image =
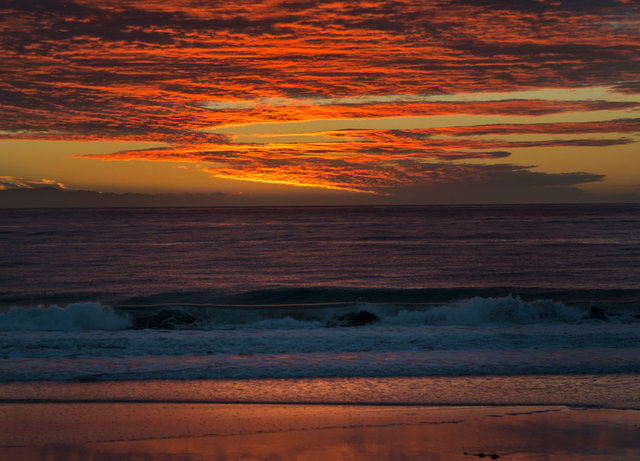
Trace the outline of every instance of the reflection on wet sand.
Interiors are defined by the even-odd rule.
[[[288,460],[368,459],[423,460],[479,459],[474,453],[496,454],[512,461],[528,459],[562,460],[581,459],[628,459],[640,456],[640,444],[637,437],[640,424],[640,412],[631,410],[575,409],[564,407],[451,407],[351,405],[306,405],[107,403],[42,404],[2,404],[0,415],[0,459],[47,460],[175,460],[198,459],[240,460],[255,459]]]

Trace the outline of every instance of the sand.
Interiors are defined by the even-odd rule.
[[[560,405],[432,405],[288,403],[212,403],[204,401],[119,401],[95,398],[101,385],[77,383],[62,384],[32,383],[32,392],[40,386],[46,399],[18,399],[4,398],[0,404],[0,460],[7,460],[258,460],[349,460],[353,459],[446,460],[502,459],[509,460],[616,460],[640,459],[640,411]],[[86,402],[52,398],[52,388],[77,390],[92,389]],[[108,384],[124,395],[128,386],[153,388],[153,383],[124,383]],[[174,392],[186,383],[176,382],[171,385]]]
[[[27,404],[1,404],[0,460],[138,460],[155,459],[170,460],[203,459],[238,460],[257,459],[290,460],[386,459],[423,460],[480,459],[480,455],[496,455],[507,460],[541,459],[549,460],[592,459],[640,459],[640,412],[631,410],[576,409],[566,407],[488,407],[333,405],[103,403],[71,403]]]

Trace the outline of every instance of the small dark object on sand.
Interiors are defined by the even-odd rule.
[[[599,307],[592,306],[590,310],[590,314],[589,318],[594,319],[605,321],[609,321],[609,319],[606,314],[605,310]]]
[[[178,326],[183,325],[190,325],[197,321],[195,317],[185,312],[174,309],[166,309],[149,316],[137,318],[134,322],[135,326],[134,329],[174,329]]]
[[[369,324],[377,321],[380,319],[377,315],[365,310],[362,310],[358,312],[350,312],[341,316],[335,317],[332,321],[327,322],[326,326],[329,327],[348,327],[361,326]]]
[[[501,457],[497,454],[491,454],[485,453],[479,452],[481,453],[469,453],[465,452],[464,454],[466,455],[473,456],[481,458],[484,458],[497,459]]]

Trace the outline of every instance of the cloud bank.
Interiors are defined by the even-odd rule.
[[[640,106],[640,5],[629,1],[461,0],[344,2],[338,1],[245,1],[205,4],[195,0],[148,1],[128,0],[6,0],[0,8],[0,49],[3,59],[0,81],[0,138],[17,139],[145,141],[170,144],[169,148],[108,153],[91,158],[101,160],[181,161],[204,164],[203,171],[217,178],[305,186],[386,195],[435,183],[526,184],[530,187],[571,187],[603,179],[601,173],[584,173],[579,165],[564,174],[544,174],[530,165],[516,165],[506,161],[517,148],[552,149],[569,146],[601,149],[635,143],[640,124],[632,115],[585,122],[571,121],[572,114],[611,112],[633,114]],[[240,142],[235,135],[216,132],[216,128],[252,124],[309,120],[343,120],[345,130],[316,133],[327,142]],[[349,120],[464,115],[518,117],[567,116],[562,122],[481,124],[423,129],[349,129]],[[512,94],[547,89],[556,90],[553,97],[485,99],[473,96],[480,94]],[[573,98],[571,91],[606,87],[615,98]],[[536,139],[512,140],[514,135],[540,136]],[[566,91],[566,99],[558,96],[557,90]]]

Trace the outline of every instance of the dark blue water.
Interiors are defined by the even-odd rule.
[[[88,379],[92,380],[442,376],[640,373],[640,205],[550,205],[546,206],[454,206],[418,207],[0,210],[0,381]],[[364,325],[354,326],[352,316],[364,311],[369,316]]]
[[[0,210],[0,302],[3,306],[78,301],[126,302],[138,297],[161,301],[205,302],[219,300],[220,296],[269,289],[296,289],[313,287],[362,289],[355,298],[367,297],[367,290],[379,290],[476,288],[478,293],[498,287],[567,290],[636,290],[640,288],[640,205],[476,206],[333,208],[216,208],[194,209]],[[330,300],[332,295],[315,290],[305,294],[280,291],[274,301],[288,301],[287,296]],[[412,293],[412,300],[430,301],[428,293]],[[262,292],[263,302],[272,302],[268,294]],[[335,293],[341,300],[351,295]]]

